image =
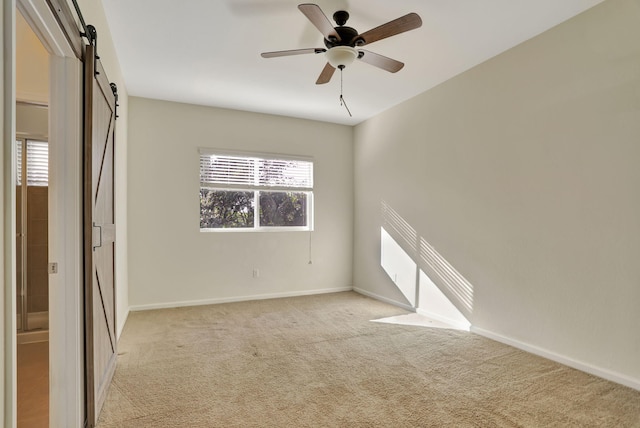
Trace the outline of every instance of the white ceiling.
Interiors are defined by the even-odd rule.
[[[103,2],[129,95],[318,120],[343,124],[357,124],[458,74],[538,34],[603,1],[601,0],[315,0],[330,20],[335,10],[347,10],[351,16],[347,24],[361,33],[410,12],[417,12],[424,22],[421,28],[367,45],[366,49],[405,62],[405,67],[397,73],[392,74],[359,61],[344,70],[344,97],[353,115],[352,119],[339,103],[340,75],[337,71],[329,84],[315,85],[316,80],[326,62],[324,55],[302,55],[265,59],[260,56],[260,52],[305,48],[324,47],[322,35],[296,7],[301,1],[281,0],[109,0]]]

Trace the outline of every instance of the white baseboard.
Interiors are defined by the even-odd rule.
[[[130,306],[129,310],[133,312],[138,311],[182,307],[207,305],[248,301],[257,300],[263,300],[279,298],[294,297],[342,292],[348,291],[352,291],[353,287],[339,287],[337,288],[299,291],[254,295],[232,297],[184,301],[180,301],[161,303]]]
[[[363,289],[359,288],[353,288],[353,291],[371,298],[399,307],[408,311],[415,312],[416,310],[411,305],[403,303],[384,297]]]
[[[593,375],[634,389],[640,391],[640,380],[616,372],[591,365],[553,352],[542,348],[519,341],[487,330],[475,326],[471,326],[471,332],[514,347],[576,369]]]
[[[17,334],[17,344],[27,344],[41,342],[45,342],[49,340],[49,330],[36,330],[32,331],[22,332]]]
[[[49,315],[47,310],[43,312],[27,312],[28,321],[27,319],[29,330],[48,330],[49,326]],[[19,315],[17,318],[17,328],[19,329],[23,328],[21,324],[22,319]]]

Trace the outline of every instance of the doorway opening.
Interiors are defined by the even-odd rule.
[[[44,401],[48,409],[41,412],[41,423],[28,425],[19,420],[18,427],[41,426],[72,427],[84,425],[86,417],[84,395],[84,337],[82,287],[83,282],[82,219],[82,55],[80,34],[63,30],[75,28],[75,20],[65,1],[59,0],[16,0],[14,14],[4,21],[12,27],[12,43],[15,47],[12,64],[13,71],[5,81],[5,86],[11,85],[15,75],[15,103],[11,108],[17,126],[17,109],[23,104],[47,106],[48,126],[45,135],[20,136],[27,140],[48,141],[48,239],[47,264],[52,263],[58,268],[48,271],[48,342],[39,342],[44,351],[36,355],[41,356],[48,352],[44,365],[49,374],[42,377],[49,384],[44,389],[49,399]],[[13,336],[8,338],[8,350],[5,355],[11,367],[10,383],[18,386],[18,395],[11,387],[6,398],[11,404],[10,412],[6,413],[4,422],[7,427],[15,427],[16,410],[23,402],[30,411],[36,408],[20,400],[19,356],[14,353],[18,347],[17,314],[18,287],[14,280],[5,310],[12,315]],[[4,158],[5,168],[13,173],[10,187],[16,184],[16,145],[10,141],[10,155]],[[15,186],[11,191],[11,216],[7,216],[5,227],[16,231],[16,209]],[[20,39],[26,34],[40,54],[25,57]],[[11,262],[15,273],[16,248],[14,240],[4,262]]]
[[[16,10],[16,100],[15,173],[16,249],[16,315],[17,337],[17,416],[18,428],[49,427],[49,284],[48,265],[49,173],[48,114],[49,92],[49,54],[20,12]]]
[[[16,248],[17,304],[16,308],[17,318],[18,344],[48,341],[48,263],[48,142],[41,139],[26,138],[18,136],[16,140],[16,163],[17,167],[16,188]]]

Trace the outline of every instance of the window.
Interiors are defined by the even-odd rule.
[[[46,141],[24,140],[16,140],[16,183],[18,186],[22,185],[22,174],[23,162],[26,161],[27,176],[27,186],[48,186],[48,144]],[[26,160],[23,157],[23,145],[26,141]]]
[[[313,173],[313,161],[305,159],[280,156],[240,154],[225,154],[201,152],[200,157],[200,230],[312,230]]]

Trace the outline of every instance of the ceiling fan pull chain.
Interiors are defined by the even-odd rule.
[[[352,117],[352,115],[342,95],[340,95],[341,106],[342,105],[344,105],[350,117]]]
[[[343,73],[344,66],[339,66],[340,72],[340,81],[341,79],[340,86],[341,86],[340,91],[340,106],[344,105],[344,106],[348,113],[351,118],[353,116],[352,115],[344,99],[343,94]]]

